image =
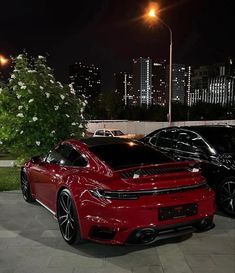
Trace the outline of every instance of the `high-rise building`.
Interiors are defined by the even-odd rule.
[[[130,73],[124,72],[116,72],[118,73],[114,73],[114,86],[115,92],[119,94],[121,96],[125,106],[130,105],[134,106],[138,103],[136,98],[134,94],[133,93],[133,77]]]
[[[152,103],[153,105],[157,105],[166,106],[168,98],[168,93],[166,89],[166,61],[160,62],[156,62],[154,61],[152,65]]]
[[[186,81],[186,69],[184,64],[172,64],[172,101],[183,103],[185,102]],[[167,86],[167,90],[169,90],[169,65],[168,65],[166,70]]]
[[[233,63],[232,59],[229,59],[228,62],[222,63],[218,63],[211,65],[200,66],[200,67],[193,69],[192,73],[191,82],[191,90],[189,96],[188,105],[190,106],[199,102],[211,103],[215,103],[224,106],[231,106],[235,105],[235,72]]]
[[[78,97],[83,95],[88,99],[94,98],[98,96],[100,94],[101,90],[101,82],[100,69],[92,64],[93,65],[87,65],[80,62],[75,62],[74,64],[70,65],[69,70],[69,74],[70,82],[72,83]]]
[[[145,58],[139,57],[141,58],[135,59],[133,61],[133,94],[136,99],[138,103],[138,105],[144,105],[148,106],[152,105],[152,60],[149,58]]]

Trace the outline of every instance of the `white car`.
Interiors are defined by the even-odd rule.
[[[98,129],[98,131],[97,129],[93,135],[93,137],[112,137],[129,138],[133,138],[136,136],[133,134],[124,134],[121,130],[117,129]]]

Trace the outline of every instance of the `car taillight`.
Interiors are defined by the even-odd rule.
[[[135,193],[130,193],[126,191],[109,191],[101,190],[95,189],[97,190],[90,190],[91,194],[95,197],[99,198],[112,199],[127,200],[138,199],[138,195]]]

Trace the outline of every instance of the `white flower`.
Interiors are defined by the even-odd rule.
[[[28,70],[28,73],[33,73],[37,71],[34,70]]]
[[[65,96],[61,94],[60,93],[60,97],[63,101],[65,98]]]
[[[75,126],[77,124],[74,122],[70,125]]]
[[[65,105],[68,105],[68,102],[65,102]]]
[[[45,88],[42,86],[38,87],[42,90]]]
[[[19,86],[23,86],[24,85],[23,82],[19,81],[18,84]]]
[[[80,123],[79,128],[83,128],[83,125],[81,124]]]
[[[23,118],[24,117],[23,113],[19,113],[18,112],[17,117],[22,117]]]
[[[24,134],[22,133],[25,131],[21,130],[20,134]]]
[[[50,93],[47,92],[45,93],[47,98],[51,97],[50,96]]]
[[[50,134],[54,134],[55,132],[55,130],[52,130]]]
[[[0,145],[4,144],[2,143],[4,142],[0,141]]]
[[[24,107],[20,105],[19,107],[18,105],[18,110],[20,110]]]
[[[74,133],[71,133],[70,136],[74,136]]]
[[[13,73],[11,76],[12,79],[15,79],[16,77]]]
[[[53,84],[55,82],[53,80],[49,80],[51,81],[49,82]]]
[[[64,115],[68,118],[71,117],[67,114]]]
[[[35,115],[32,119],[34,122],[38,120],[38,119]]]
[[[33,99],[31,99],[27,102],[31,103],[35,100]]]
[[[18,55],[16,59],[22,59],[23,57],[23,55],[21,54],[19,55]]]
[[[39,54],[38,59],[44,59],[44,57],[40,55]]]
[[[82,137],[85,137],[85,133],[83,131],[82,133]]]
[[[16,95],[18,100],[19,99],[21,98],[21,95],[18,94]]]
[[[37,141],[35,142],[37,146],[40,146],[40,141]]]
[[[32,94],[32,91],[30,90],[27,91],[29,92],[27,93]]]
[[[63,85],[58,81],[57,82],[58,84],[62,89]]]
[[[17,88],[17,86],[13,86],[13,87],[14,92]]]
[[[22,87],[21,85],[21,89],[26,89],[27,88],[24,84]]]
[[[55,111],[57,111],[59,108],[59,106],[54,106]]]

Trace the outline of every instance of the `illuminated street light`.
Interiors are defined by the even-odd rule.
[[[151,4],[147,12],[145,18],[149,21],[150,19],[152,23],[153,19],[154,21],[158,21],[161,23],[168,29],[170,37],[169,54],[169,98],[168,117],[168,121],[170,127],[171,125],[171,118],[172,110],[171,112],[172,107],[171,103],[172,97],[172,48],[173,44],[172,37],[172,31],[170,27],[161,19],[160,19],[158,15],[159,13],[159,9],[156,3],[151,3]]]
[[[1,66],[5,66],[8,62],[9,60],[2,55],[0,55],[0,64]]]

